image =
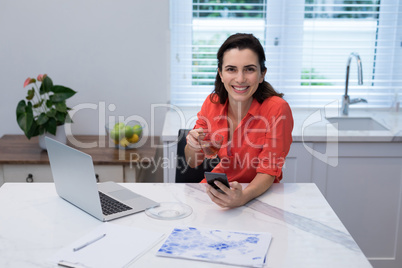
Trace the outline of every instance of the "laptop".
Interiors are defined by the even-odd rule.
[[[139,212],[143,211],[148,208],[154,207],[160,204],[134,192],[114,182],[97,183],[92,158],[91,156],[45,136],[45,141],[50,163],[52,173],[57,193],[59,196],[82,210],[102,221],[108,221]]]

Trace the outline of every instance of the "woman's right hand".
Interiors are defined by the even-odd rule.
[[[204,132],[203,128],[200,128],[196,129],[190,130],[186,138],[187,144],[190,148],[196,152],[201,151],[201,146],[198,140],[199,135],[203,133]]]
[[[198,141],[198,136],[203,133],[203,128],[198,128],[200,129],[194,129],[190,131],[189,132],[186,138],[187,142],[187,144],[185,148],[185,152],[186,160],[190,167],[193,168],[199,165],[203,162],[205,157],[202,150],[199,142]]]

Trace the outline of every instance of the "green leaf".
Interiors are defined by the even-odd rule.
[[[50,132],[49,133],[54,135],[56,134],[57,124],[56,119],[52,118],[49,118],[49,120],[46,125],[46,132]]]
[[[19,126],[24,132],[26,134],[29,130],[30,126],[32,123],[31,124],[29,123],[33,121],[33,114],[31,118],[30,115],[26,113],[24,113],[17,116],[17,122]]]
[[[57,112],[56,115],[56,119],[58,123],[63,124],[64,124],[66,116],[66,113]]]
[[[17,105],[16,112],[17,116],[17,118],[20,114],[25,113],[26,108],[26,104],[24,100],[21,100]]]
[[[46,101],[46,106],[47,108],[51,108],[53,106],[53,102],[49,99],[47,100]],[[51,95],[50,97],[52,97]]]
[[[40,125],[40,126],[45,124],[49,119],[49,118],[45,113],[41,113],[38,118],[37,120],[37,124]]]
[[[73,123],[73,121],[68,113],[66,114],[65,123]]]
[[[56,117],[56,112],[58,112],[54,109],[52,109],[48,111],[47,114],[47,115],[50,119],[51,117],[54,118]]]
[[[42,99],[39,103],[35,103],[33,106],[33,108],[36,108],[41,107],[44,101],[44,99]]]
[[[36,135],[43,135],[45,133],[46,129],[44,125],[40,125],[42,126],[38,126],[37,130],[38,134]]]
[[[54,102],[61,102],[71,97],[76,94],[76,91],[73,90],[69,88],[63,86],[55,85],[57,86],[53,86],[51,90],[54,94],[50,97],[53,97],[50,99]]]
[[[34,88],[33,88],[29,90],[28,90],[27,94],[28,94],[26,97],[27,100],[32,100],[34,96],[35,92]]]
[[[39,128],[35,121],[34,122],[33,120],[32,125],[30,129],[26,135],[29,140],[31,137],[38,136],[39,134]]]
[[[18,103],[16,111],[17,117],[17,122],[22,131],[23,130],[25,135],[30,139],[30,133],[32,126],[34,122],[34,118],[32,109],[32,105],[29,101],[27,106],[25,102],[26,101],[22,100]]]
[[[55,107],[58,112],[63,112],[63,113],[67,112],[67,107],[65,102],[59,102],[55,104]]]
[[[53,84],[52,79],[51,81],[50,77],[46,76],[43,81],[40,87],[40,90],[39,91],[41,95],[46,94],[44,93],[48,93],[52,90]]]

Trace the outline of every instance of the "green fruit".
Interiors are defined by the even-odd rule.
[[[112,129],[110,132],[110,136],[113,140],[118,142],[120,139],[120,133],[119,129]]]
[[[126,125],[122,122],[118,123],[116,123],[114,127],[115,130],[118,129],[124,128],[125,126]]]
[[[133,136],[134,132],[134,131],[133,127],[129,126],[125,126],[124,131],[126,139],[127,138],[131,138]]]
[[[141,125],[137,124],[132,127],[134,132],[133,134],[138,134],[136,135],[140,136],[142,132],[142,128]]]

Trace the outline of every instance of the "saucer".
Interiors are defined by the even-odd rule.
[[[160,205],[156,207],[149,208],[145,210],[146,215],[152,218],[163,220],[172,220],[181,219],[186,217],[192,214],[192,210],[193,211],[191,207],[183,203],[175,202],[167,202],[163,203],[160,203]]]

